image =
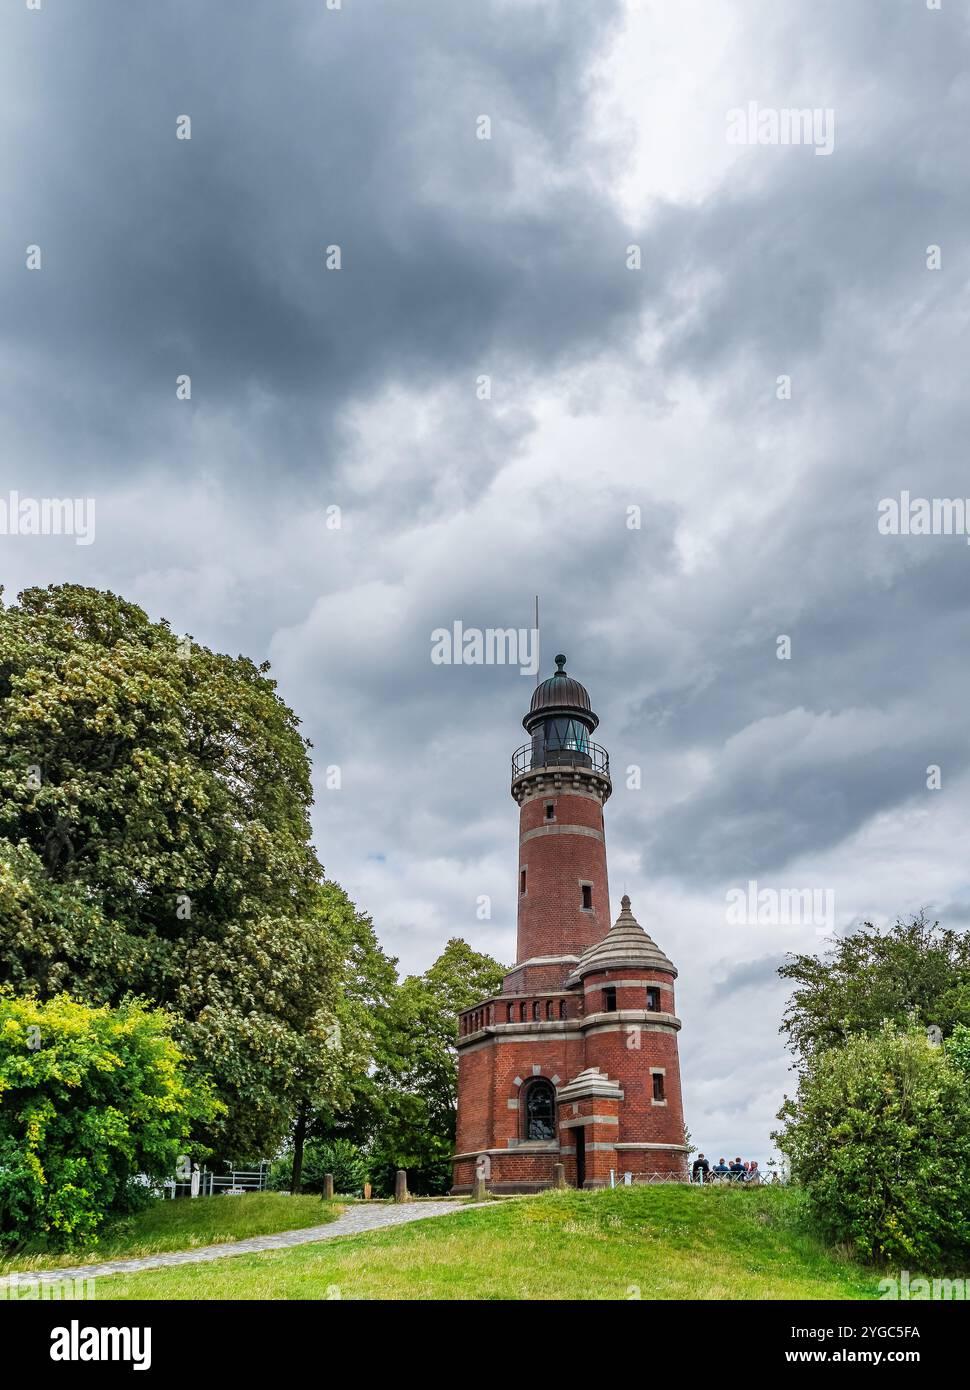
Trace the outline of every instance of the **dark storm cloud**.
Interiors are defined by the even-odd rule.
[[[50,6],[41,16],[5,13],[6,38],[19,47],[14,93],[45,95],[30,117],[5,196],[4,268],[5,334],[28,369],[7,407],[21,418],[72,429],[93,473],[125,467],[149,439],[177,446],[184,419],[173,404],[176,374],[193,375],[192,412],[205,415],[229,404],[248,415],[264,456],[246,467],[250,487],[271,467],[272,483],[332,465],[334,416],[350,399],[397,379],[411,391],[460,373],[471,391],[477,372],[534,371],[604,347],[636,322],[638,282],[623,274],[621,222],[571,168],[580,107],[574,96],[585,57],[600,44],[617,6],[549,8],[348,3],[338,13],[308,0],[287,4],[232,4]],[[540,172],[532,188],[516,191],[517,163],[533,143]],[[40,243],[46,259],[43,276],[23,274],[23,247]],[[333,243],[342,248],[343,270],[326,273],[323,251]],[[475,139],[475,119],[485,112],[493,122],[492,141]],[[192,141],[176,141],[175,121],[182,113],[192,117]],[[496,466],[486,449],[475,460],[487,476]],[[211,470],[230,468],[233,461],[211,458]]]

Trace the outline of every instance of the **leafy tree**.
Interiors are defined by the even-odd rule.
[[[308,1032],[294,1059],[293,1090],[297,1099],[288,1185],[293,1192],[301,1191],[304,1147],[308,1139],[337,1138],[357,1144],[366,1143],[373,1132],[377,1116],[376,1085],[372,1072],[386,1032],[386,1013],[397,987],[396,961],[388,957],[379,946],[370,918],[358,912],[337,885],[327,884],[327,919],[341,955],[341,987],[332,1012],[322,1020],[322,1036]]]
[[[263,666],[211,652],[113,594],[66,584],[24,591],[16,605],[0,609],[0,978],[21,987],[33,980],[45,996],[63,989],[94,1004],[113,1003],[131,994],[149,998],[179,1015],[178,1039],[217,1080],[230,1111],[219,1143],[224,1153],[273,1151],[307,1094],[329,1095],[333,1079],[316,1059],[316,1047],[335,1010],[342,955],[331,917],[347,915],[338,887],[326,885],[309,837],[311,785],[306,741]]]
[[[957,1024],[946,1044],[946,1054],[950,1063],[963,1075],[966,1086],[970,1089],[970,1028],[962,1024]]]
[[[375,1072],[379,1118],[373,1149],[374,1176],[382,1191],[389,1191],[395,1169],[408,1168],[411,1188],[419,1192],[444,1192],[451,1182],[450,1161],[454,1146],[457,1105],[457,1041],[459,1012],[498,991],[506,969],[489,956],[476,952],[459,938],[452,938],[436,961],[422,976],[407,976],[395,994],[386,1015],[383,1044]]]
[[[302,1190],[311,1193],[323,1193],[325,1174],[333,1174],[335,1193],[349,1195],[359,1194],[368,1178],[368,1160],[356,1145],[345,1139],[336,1139],[328,1141],[311,1141],[306,1144],[302,1167]],[[287,1152],[271,1166],[269,1185],[276,1190],[290,1190],[289,1183],[292,1167],[292,1154]]]
[[[780,976],[797,984],[783,1017],[782,1030],[788,1034],[789,1045],[802,1062],[807,1062],[819,1051],[839,1045],[858,1033],[876,1034],[886,1020],[903,1027],[913,1017],[926,1027],[936,1024],[947,1037],[957,1023],[970,1024],[970,935],[930,924],[922,913],[906,923],[898,922],[887,932],[880,932],[869,922],[855,932],[837,940],[826,956],[795,955],[779,969]]]
[[[8,988],[0,990],[0,1245],[9,1246],[44,1238],[51,1248],[92,1241],[108,1216],[126,1209],[132,1199],[132,1178],[139,1172],[161,1180],[174,1172],[179,1153],[192,1150],[192,1129],[211,1120],[220,1107],[206,1084],[188,1079],[183,1058],[170,1036],[170,1019],[136,1001],[117,1008],[90,1008],[61,994],[47,1002],[15,996]]]
[[[797,1096],[787,1100],[780,1113],[785,1128],[774,1136],[790,1159],[792,1176],[803,1185],[818,1225],[829,1240],[850,1243],[863,1259],[916,1263],[966,1257],[970,1247],[970,1099],[965,1075],[947,1055],[947,1048],[933,1047],[918,1024],[901,1031],[887,1023],[879,1032],[854,1034],[839,1046],[813,1051],[801,1076]]]
[[[309,839],[310,773],[299,721],[278,697],[264,665],[217,654],[172,633],[167,622],[151,623],[142,609],[113,595],[71,584],[24,591],[17,605],[0,610],[0,705],[3,757],[0,761],[0,833],[33,849],[54,881],[87,884],[97,892],[106,915],[159,947],[190,932],[253,914],[306,907],[320,873]],[[150,956],[145,971],[155,974]]]

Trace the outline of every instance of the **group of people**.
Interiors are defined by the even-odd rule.
[[[700,1183],[715,1181],[731,1181],[759,1183],[764,1179],[756,1160],[742,1161],[739,1156],[728,1164],[723,1157],[719,1159],[717,1164],[712,1166],[702,1152],[692,1164],[692,1181]]]

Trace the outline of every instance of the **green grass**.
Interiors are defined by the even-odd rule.
[[[140,1258],[156,1253],[176,1251],[328,1223],[341,1213],[342,1206],[324,1201],[318,1196],[290,1196],[266,1192],[228,1196],[222,1195],[192,1199],[159,1200],[146,1209],[112,1225],[103,1234],[98,1244],[55,1255],[44,1252],[16,1254],[0,1262],[0,1277],[11,1272],[53,1268],[125,1258]]]
[[[656,1186],[598,1192],[550,1192],[534,1198],[498,1202],[386,1231],[344,1237],[284,1251],[99,1279],[96,1290],[98,1299],[364,1299],[460,1300],[789,1299],[868,1299],[877,1295],[878,1275],[826,1248],[803,1229],[797,1192],[780,1189],[740,1190]]]

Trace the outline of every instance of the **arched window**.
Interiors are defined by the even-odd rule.
[[[514,1005],[510,1003],[507,1006],[507,1021],[511,1023],[514,1021]]]
[[[547,1002],[547,1020],[553,1020],[555,1010],[554,1001],[551,1000]]]
[[[540,1015],[541,1006],[538,1000],[533,1003],[533,1021],[540,1021],[541,1013]]]
[[[567,1015],[567,1005],[565,1000],[560,1000],[560,1019],[566,1019]]]
[[[530,1140],[552,1140],[556,1138],[555,1115],[555,1092],[551,1083],[543,1079],[537,1079],[529,1084],[525,1100],[525,1139]]]

